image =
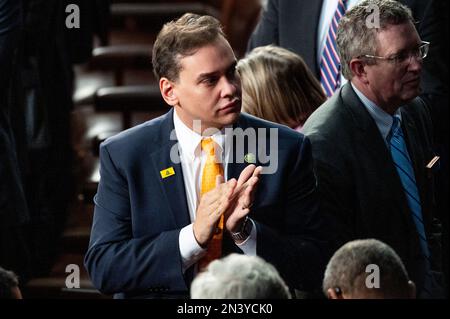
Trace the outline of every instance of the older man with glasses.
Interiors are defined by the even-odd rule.
[[[336,222],[337,243],[342,244],[350,240],[361,238],[376,238],[390,245],[402,259],[412,279],[417,284],[418,298],[434,298],[443,296],[440,274],[439,224],[434,218],[435,202],[434,190],[435,174],[439,166],[439,160],[432,148],[432,126],[426,105],[419,97],[422,65],[430,44],[421,40],[415,28],[410,9],[396,1],[386,0],[362,1],[346,13],[339,23],[336,40],[343,74],[349,81],[308,119],[303,130],[311,141],[323,211],[333,216]],[[374,5],[378,8],[377,23],[370,23]]]

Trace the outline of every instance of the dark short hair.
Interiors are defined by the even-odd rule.
[[[329,261],[324,275],[323,284],[323,291],[326,296],[328,288],[339,288],[344,292],[353,296],[353,298],[357,298],[369,291],[385,298],[407,298],[409,293],[409,288],[408,284],[409,278],[403,262],[394,250],[388,245],[376,239],[363,239],[350,241],[337,250]],[[371,289],[365,286],[365,281],[367,274],[367,266],[374,265],[379,266],[380,272],[380,289]]]
[[[14,299],[13,291],[11,290],[15,287],[18,287],[19,284],[18,279],[14,272],[5,270],[1,266],[0,268],[0,299]]]
[[[194,54],[197,49],[206,45],[214,42],[218,37],[222,36],[225,38],[220,22],[215,18],[211,16],[202,16],[190,13],[186,13],[180,18],[165,24],[159,33],[153,46],[152,59],[153,68],[155,75],[158,79],[165,77],[172,81],[177,81],[181,67],[179,62],[179,58]]]

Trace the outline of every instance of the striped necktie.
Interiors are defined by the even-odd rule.
[[[327,96],[331,97],[336,89],[340,87],[340,60],[337,53],[336,38],[336,33],[339,21],[346,11],[347,0],[338,0],[337,8],[330,25],[322,55],[320,64],[321,80],[321,84]]]
[[[431,291],[433,291],[433,279],[431,272],[430,251],[428,246],[421,208],[420,198],[415,179],[415,176],[412,164],[407,148],[401,126],[401,122],[399,116],[394,116],[393,121],[392,128],[387,138],[394,163],[402,184],[411,213],[415,225],[418,233],[421,250],[424,256],[422,267],[424,272],[424,281],[420,297],[424,298],[428,298],[432,297]]]
[[[201,185],[201,195],[205,194],[216,187],[216,176],[219,175],[223,176],[223,166],[219,163],[216,162],[214,142],[211,138],[206,138],[201,141],[201,148],[206,154],[206,160],[203,169]],[[200,271],[204,269],[210,262],[221,257],[222,251],[223,225],[224,219],[222,214],[213,237],[208,245],[206,255],[199,261],[198,266]]]
[[[388,138],[391,155],[402,184],[406,197],[419,237],[422,251],[427,259],[429,259],[430,255],[426,237],[421,208],[420,197],[416,183],[415,176],[411,160],[407,148],[401,126],[400,118],[394,115],[393,120],[392,128]]]

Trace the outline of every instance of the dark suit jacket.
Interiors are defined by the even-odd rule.
[[[177,141],[168,138],[174,129],[172,110],[163,116],[135,127],[105,141],[100,147],[101,167],[101,178],[95,201],[95,211],[90,243],[85,259],[85,264],[95,286],[104,293],[123,293],[121,297],[143,296],[164,297],[187,295],[192,278],[192,268],[183,275],[178,240],[180,229],[190,223],[181,165],[173,163],[170,158],[171,149],[176,146]],[[273,175],[262,175],[250,217],[256,222],[257,236],[257,254],[273,264],[291,287],[308,290],[319,286],[328,256],[325,225],[318,213],[316,187],[309,142],[304,136],[285,127],[242,114],[235,127],[244,129],[251,128],[278,128],[278,148],[266,149],[268,154],[277,155],[278,169]],[[237,178],[246,165],[235,151],[234,160],[228,164],[228,178]],[[242,252],[225,233],[223,253]],[[176,175],[161,179],[160,171],[173,166]]]
[[[336,221],[338,238],[340,244],[350,240],[362,238],[376,238],[388,244],[399,254],[412,278],[420,290],[423,279],[422,261],[418,236],[404,192],[389,151],[373,119],[355,93],[348,82],[330,99],[313,113],[304,125],[304,132],[311,141],[322,211],[333,215]],[[419,97],[401,109],[402,119],[402,127],[413,164],[422,206],[422,211],[427,237],[432,249],[434,264],[439,264],[439,246],[434,234],[433,215],[434,200],[433,193],[433,174],[424,168],[433,157],[431,125],[427,108]]]

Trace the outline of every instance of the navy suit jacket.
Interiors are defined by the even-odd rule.
[[[179,251],[179,231],[185,226],[191,223],[186,198],[181,164],[173,164],[169,154],[178,141],[170,139],[170,133],[174,130],[172,109],[167,114],[121,133],[105,141],[100,147],[101,169],[101,179],[95,199],[95,211],[89,248],[85,258],[85,264],[95,286],[104,293],[121,293],[119,297],[160,297],[187,296],[192,278],[192,268],[183,274],[181,257]],[[266,150],[267,154],[277,154],[278,168],[275,174],[262,174],[250,216],[255,221],[257,232],[257,254],[274,265],[290,287],[309,290],[320,287],[323,271],[330,252],[328,248],[326,222],[319,216],[316,189],[316,181],[313,173],[310,143],[303,135],[288,128],[247,115],[241,114],[234,128],[265,128],[267,135],[270,127],[278,129],[278,147]],[[228,178],[238,178],[241,172],[248,164],[237,158],[239,152],[234,152],[234,159],[228,164]],[[225,232],[223,244],[224,255],[231,252],[242,252]],[[160,171],[174,167],[174,175],[162,179]],[[260,139],[264,133],[258,132]]]

